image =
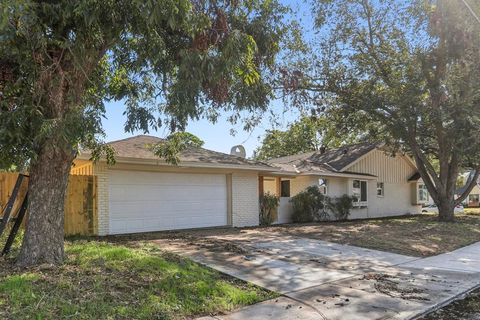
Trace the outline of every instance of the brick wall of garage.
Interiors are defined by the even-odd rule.
[[[259,225],[258,181],[258,173],[239,172],[231,174],[232,180],[232,196],[231,200],[232,216],[232,226],[236,227],[253,226]],[[94,165],[94,173],[98,178],[97,196],[98,210],[98,235],[103,236],[109,234],[109,169],[105,162],[100,162]]]
[[[258,179],[258,173],[232,173],[232,226],[236,227],[255,226],[259,224],[259,212]]]
[[[94,165],[93,172],[97,177],[97,190],[98,222],[98,235],[103,236],[109,234],[109,182],[108,169],[106,163],[102,162],[98,162],[98,163]]]

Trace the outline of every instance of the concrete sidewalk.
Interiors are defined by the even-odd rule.
[[[449,270],[459,272],[480,273],[480,242],[478,242],[473,244],[456,250],[451,252],[435,256],[400,264],[403,266],[420,269],[429,270],[437,269],[440,270]]]
[[[340,319],[344,320],[403,319],[411,319],[446,303],[480,284],[480,242],[443,255],[422,259],[350,246],[303,238],[279,236],[279,238],[259,239],[249,242],[244,239],[240,242],[236,239],[222,239],[223,243],[241,244],[243,249],[238,252],[216,250],[191,245],[175,247],[170,245],[171,249],[196,261],[233,276],[283,294],[280,298],[250,306],[227,315],[203,317],[210,320],[217,319],[229,320],[252,319]]]

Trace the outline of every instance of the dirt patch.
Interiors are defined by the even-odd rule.
[[[369,273],[365,274],[361,280],[372,281],[374,282],[374,288],[379,292],[394,298],[400,298],[404,300],[421,300],[428,301],[427,294],[425,290],[420,288],[409,285],[390,275],[382,273]]]
[[[300,237],[321,240],[418,257],[426,257],[452,251],[461,247],[480,241],[480,212],[470,210],[463,214],[457,215],[455,222],[449,223],[439,222],[435,215],[427,214],[401,217],[340,222],[328,222],[304,224],[291,224],[266,227],[242,228],[218,228],[182,231],[183,232],[160,232],[122,236],[108,237],[104,239],[110,242],[127,242],[143,240],[161,240],[162,245],[178,242],[188,243],[194,245],[206,246],[213,250],[244,254],[250,251],[249,245],[258,241],[274,241],[279,237]]]
[[[362,247],[412,256],[421,257],[431,256],[452,251],[461,247],[480,241],[480,214],[473,212],[457,215],[455,222],[449,223],[439,222],[436,216],[428,214],[384,219],[377,219],[341,222],[332,222],[305,224],[301,225],[297,224],[274,226],[266,228],[246,229],[245,231],[252,235],[256,233],[279,233],[289,236],[302,237]]]

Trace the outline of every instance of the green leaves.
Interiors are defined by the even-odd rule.
[[[254,157],[259,160],[267,160],[273,158],[302,153],[319,150],[322,145],[326,147],[337,147],[345,143],[351,143],[356,142],[362,137],[356,134],[361,130],[350,127],[346,130],[342,130],[341,126],[338,125],[340,119],[337,119],[332,116],[308,117],[303,117],[299,120],[291,124],[286,131],[274,130],[268,131],[262,142],[261,146],[255,150]]]
[[[315,56],[315,67],[305,75],[308,96],[317,108],[345,120],[338,123],[350,124],[354,120],[353,127],[366,128],[395,149],[402,149],[414,156],[418,168],[432,198],[438,203],[442,201],[454,202],[455,180],[461,168],[479,168],[480,141],[471,138],[480,135],[479,109],[480,75],[480,25],[465,5],[447,0],[426,1],[342,0],[334,1],[325,0],[316,2],[317,28],[323,38],[314,45],[321,53]],[[472,8],[480,13],[480,6],[476,3]]]
[[[158,144],[150,146],[154,154],[165,160],[166,162],[177,166],[180,162],[180,156],[181,152],[186,150],[189,148],[199,148],[203,146],[204,142],[196,136],[190,133],[186,132],[177,132],[168,136],[166,140]]]
[[[124,101],[127,106],[125,130],[147,132],[168,124],[172,131],[185,128],[188,121],[223,112],[230,112],[235,120],[244,109],[250,112],[265,110],[271,96],[272,84],[264,74],[273,68],[285,26],[281,18],[286,11],[277,1],[238,1],[234,6],[230,1],[194,2],[187,0],[119,0],[15,1],[5,0],[0,9],[0,64],[4,62],[14,72],[12,80],[0,86],[0,126],[10,133],[0,136],[0,149],[5,157],[14,163],[34,157],[46,140],[59,136],[72,146],[91,146],[102,141],[103,133],[100,119],[105,114],[104,101]]]
[[[259,205],[260,209],[259,217],[260,225],[263,226],[270,226],[274,221],[275,216],[275,211],[278,207],[280,203],[280,197],[277,196],[268,192],[267,193],[260,195]]]

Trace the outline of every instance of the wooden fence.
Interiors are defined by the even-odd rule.
[[[97,181],[96,176],[88,175],[70,175],[65,202],[65,235],[93,235],[97,234],[98,228],[97,205]],[[4,208],[11,194],[18,175],[17,173],[8,173],[0,172],[0,212]],[[19,203],[14,206],[17,207]]]

